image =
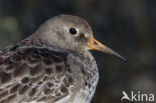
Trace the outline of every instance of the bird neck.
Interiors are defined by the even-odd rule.
[[[83,48],[75,49],[67,49],[62,47],[58,45],[56,44],[58,43],[52,42],[54,43],[50,43],[47,41],[42,39],[42,38],[34,36],[35,35],[32,35],[28,37],[19,43],[25,46],[41,47],[46,47],[50,49],[58,51],[71,52],[73,54],[78,54],[87,55],[89,51]]]

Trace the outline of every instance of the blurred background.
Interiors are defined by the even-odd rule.
[[[97,62],[99,68],[100,78],[96,93],[91,103],[121,103],[122,91],[126,91],[129,95],[131,91],[146,93],[152,93],[156,95],[156,45],[156,26],[156,0],[0,0],[0,49],[2,49],[9,45],[17,42],[23,39],[33,33],[42,23],[48,19],[61,13],[68,14],[76,15],[81,17],[87,20],[91,26],[93,30],[95,38],[110,47],[124,56],[129,60],[126,62],[121,61],[111,56],[97,52],[92,51],[93,54]]]

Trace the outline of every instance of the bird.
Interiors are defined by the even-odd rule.
[[[98,68],[96,62],[94,58],[90,52],[90,50],[94,50],[113,55],[125,61],[125,58],[120,55],[116,52],[101,43],[94,38],[92,30],[90,26],[87,21],[80,17],[72,15],[66,14],[60,14],[49,19],[44,23],[31,35],[20,41],[16,43],[11,45],[0,51],[0,103],[90,103],[94,95],[99,78]]]

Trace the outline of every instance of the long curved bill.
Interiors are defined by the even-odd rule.
[[[91,50],[95,50],[103,52],[111,55],[115,56],[124,61],[126,61],[126,59],[122,56],[116,52],[114,51],[110,48],[104,45],[98,41],[94,38],[93,37],[89,43],[89,49]]]

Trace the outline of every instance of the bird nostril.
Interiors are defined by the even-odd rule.
[[[98,45],[98,43],[94,41],[93,40],[93,44]]]

